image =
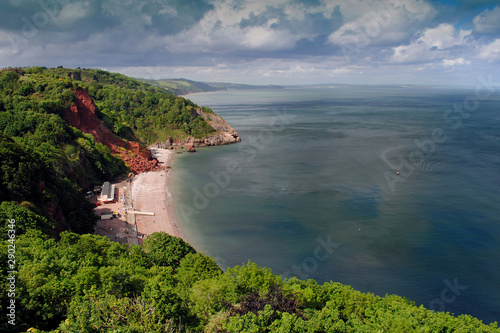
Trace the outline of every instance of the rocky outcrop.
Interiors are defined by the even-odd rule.
[[[112,153],[122,159],[127,165],[133,173],[137,174],[141,172],[146,172],[161,168],[157,159],[153,158],[151,152],[148,148],[142,146],[138,143],[125,140],[119,137],[105,127],[103,123],[96,115],[96,108],[91,98],[84,89],[80,88],[74,90],[77,98],[74,105],[65,113],[65,120],[71,125],[83,132],[92,134],[96,141],[109,147]]]
[[[196,147],[202,147],[222,145],[239,142],[242,140],[236,130],[220,117],[213,113],[209,112],[205,112],[200,109],[190,112],[194,119],[200,115],[212,128],[214,128],[217,132],[200,139],[189,137],[183,140],[169,139],[156,143],[156,146],[160,148],[175,149],[179,149],[186,148],[191,146]]]

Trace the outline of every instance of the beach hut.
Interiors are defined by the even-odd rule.
[[[101,193],[99,197],[99,201],[102,203],[110,203],[115,202],[115,192],[116,188],[115,184],[111,184],[108,182],[104,182],[104,183],[101,188]]]

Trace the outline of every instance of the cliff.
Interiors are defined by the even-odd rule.
[[[125,140],[119,137],[105,127],[102,121],[97,117],[95,105],[88,93],[82,88],[75,89],[76,99],[75,104],[65,113],[64,118],[68,123],[83,132],[92,134],[96,141],[105,145],[110,148],[111,152],[122,159],[134,174],[150,171],[160,168],[160,166],[157,159],[153,158],[149,149],[140,145],[139,143]]]
[[[64,118],[70,125],[76,127],[82,132],[92,134],[96,141],[105,145],[110,148],[111,152],[122,159],[134,174],[155,170],[160,168],[158,160],[153,158],[150,150],[136,142],[128,141],[119,137],[105,127],[102,121],[97,117],[95,103],[84,88],[78,88],[75,90],[76,100],[69,110],[66,111]],[[191,147],[203,147],[229,144],[242,141],[241,140],[236,130],[220,117],[213,113],[209,112],[205,112],[201,109],[197,108],[191,114],[193,118],[202,117],[216,132],[199,139],[190,136],[183,140],[176,140],[171,138],[156,143],[156,147],[171,149],[179,149]]]
[[[156,143],[156,147],[171,149],[178,149],[190,147],[202,147],[222,145],[240,142],[241,140],[237,131],[228,124],[225,120],[213,113],[209,112],[204,112],[202,109],[198,108],[192,112],[193,119],[200,116],[213,128],[218,132],[210,134],[200,139],[195,138],[190,136],[184,140],[178,140],[170,139]]]

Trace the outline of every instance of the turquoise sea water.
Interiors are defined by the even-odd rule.
[[[201,149],[197,153],[177,155],[172,174],[172,192],[178,222],[190,241],[198,250],[214,257],[223,268],[241,264],[249,260],[272,269],[274,273],[315,279],[319,282],[338,281],[365,292],[399,294],[431,309],[448,311],[456,314],[469,313],[487,322],[500,320],[500,95],[496,92],[482,100],[476,99],[474,91],[419,88],[337,86],[329,88],[303,89],[226,91],[188,95],[196,104],[209,106],[233,126],[244,140],[239,144]]]

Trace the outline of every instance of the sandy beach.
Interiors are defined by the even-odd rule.
[[[135,211],[141,211],[135,217],[139,242],[148,235],[160,231],[164,231],[173,236],[180,236],[177,226],[173,218],[171,203],[171,195],[168,190],[168,175],[172,160],[173,151],[167,149],[151,148],[152,155],[159,160],[164,169],[159,171],[153,171],[139,174],[133,178],[132,185],[132,203]],[[154,216],[144,215],[140,215],[140,213],[154,213]]]
[[[154,232],[163,231],[171,235],[180,237],[179,230],[173,218],[171,203],[171,195],[168,190],[169,172],[172,165],[172,150],[156,148],[151,148],[152,155],[158,159],[163,168],[158,171],[145,172],[117,183],[115,195],[117,199],[116,202],[103,204],[95,208],[96,215],[118,213],[111,218],[99,220],[96,225],[96,234],[105,236],[112,240],[131,245],[142,243],[143,239]]]

